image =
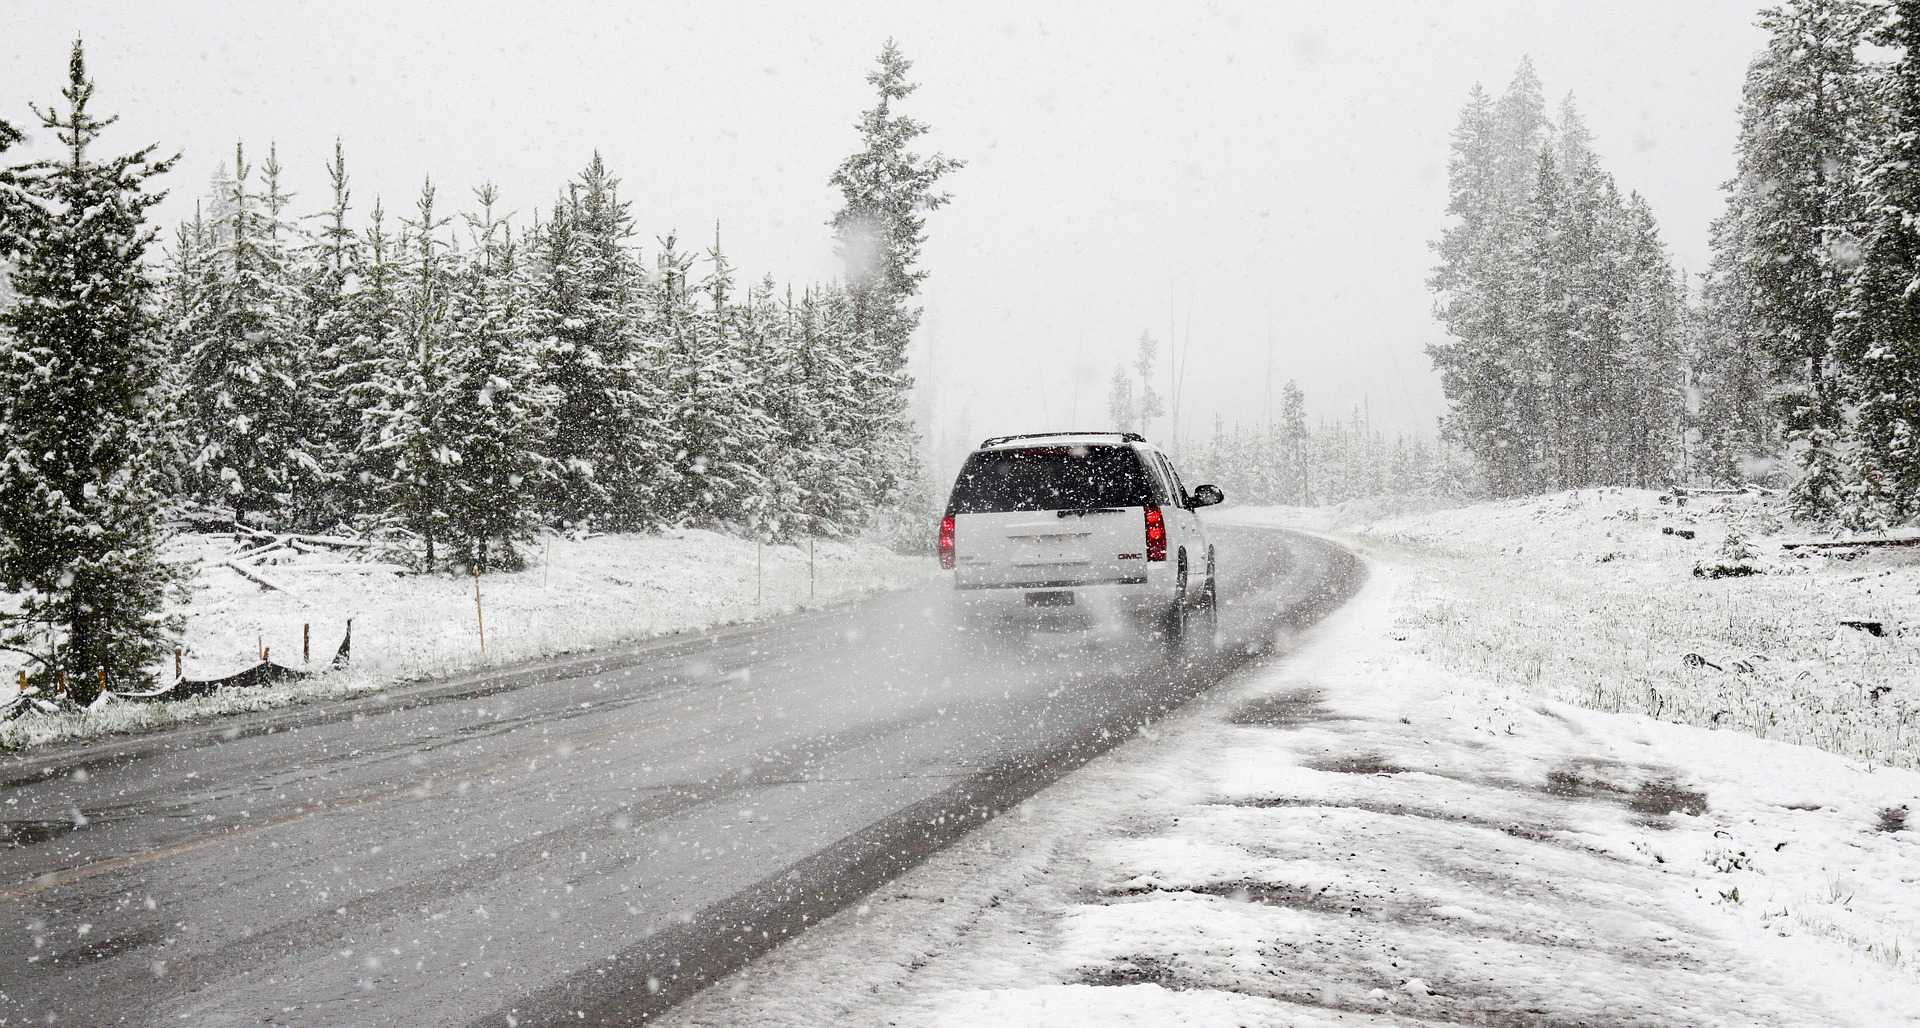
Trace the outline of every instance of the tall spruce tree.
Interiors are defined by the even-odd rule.
[[[533,288],[528,301],[530,323],[544,350],[545,382],[558,398],[546,451],[553,462],[547,507],[562,523],[579,527],[645,528],[661,523],[664,517],[656,501],[657,463],[667,451],[659,433],[658,385],[648,372],[655,348],[643,319],[647,284],[631,241],[633,226],[628,204],[618,197],[618,183],[597,152],[535,237]]]
[[[450,385],[444,416],[448,443],[454,455],[445,492],[446,530],[454,561],[479,573],[517,569],[526,563],[519,546],[531,540],[538,526],[539,488],[546,460],[539,450],[551,405],[548,392],[540,387],[537,355],[520,299],[524,290],[518,250],[508,225],[496,216],[497,189],[489,183],[474,192],[480,211],[466,216],[474,244],[453,281],[447,336]]]
[[[448,410],[454,401],[455,380],[449,341],[448,311],[451,300],[453,270],[442,230],[451,220],[437,212],[437,191],[430,180],[423,184],[412,219],[404,220],[406,257],[398,275],[398,340],[405,355],[386,363],[374,383],[372,416],[379,425],[376,447],[392,456],[392,474],[383,491],[388,518],[421,538],[421,568],[434,569],[451,555],[445,545],[449,528],[448,492],[460,458],[451,433]]]
[[[197,291],[198,307],[187,320],[190,401],[194,409],[194,466],[203,496],[230,504],[237,519],[275,525],[297,517],[295,497],[308,495],[321,470],[307,449],[311,418],[306,393],[310,361],[286,228],[276,212],[282,205],[271,189],[264,197],[251,191],[251,171],[242,148],[236,145],[234,173],[216,230],[221,240],[205,267],[206,279]]]
[[[0,562],[0,580],[21,602],[4,623],[4,644],[30,655],[40,684],[63,675],[75,700],[89,701],[102,680],[120,686],[145,682],[171,628],[163,612],[171,573],[158,557],[162,531],[158,395],[164,354],[153,304],[155,285],[144,260],[155,235],[144,215],[164,195],[150,190],[149,180],[173,165],[151,147],[104,159],[95,153],[102,131],[116,120],[91,112],[94,85],[87,77],[82,44],[76,40],[70,53],[64,110],[37,111],[40,123],[62,143],[62,156],[10,168],[1,186],[0,250],[14,263],[10,281],[20,300],[0,316]]]
[[[1907,520],[1920,513],[1920,0],[1895,0],[1892,19],[1874,41],[1898,51],[1877,99],[1888,120],[1865,177],[1864,237],[1847,307],[1843,309],[1840,352],[1849,365],[1859,398],[1858,429],[1864,458],[1857,468],[1858,490],[1870,500],[1882,500],[1892,518]],[[1852,520],[1867,520],[1857,512]],[[1841,262],[1853,263],[1850,253]]]
[[[304,333],[310,343],[314,366],[308,380],[313,450],[322,466],[321,480],[326,489],[313,520],[346,520],[360,512],[350,498],[356,490],[349,476],[349,466],[360,442],[360,412],[353,401],[370,368],[370,354],[362,352],[363,336],[354,314],[353,293],[360,288],[363,271],[361,241],[348,222],[352,194],[341,141],[335,141],[333,158],[326,166],[332,198],[327,209],[313,218],[320,223],[301,258],[300,282],[303,293]]]
[[[948,204],[952,196],[938,187],[943,178],[964,167],[964,162],[938,153],[923,157],[914,148],[929,126],[896,110],[918,87],[908,79],[912,64],[889,38],[867,80],[878,92],[876,105],[862,112],[857,125],[862,147],[842,161],[829,180],[841,192],[842,206],[831,219],[838,252],[845,265],[853,344],[866,358],[854,368],[864,376],[866,450],[882,464],[874,469],[887,493],[918,476],[906,414],[906,393],[912,383],[907,371],[907,350],[923,310],[913,302],[928,273],[919,263],[926,239],[925,214]],[[884,463],[887,457],[900,457],[906,464]]]
[[[1726,209],[1712,224],[1710,232],[1711,263],[1700,279],[1698,302],[1692,313],[1692,338],[1687,359],[1693,395],[1689,399],[1692,426],[1699,436],[1697,452],[1690,455],[1693,471],[1730,484],[1754,474],[1765,475],[1773,465],[1778,433],[1772,394],[1772,365],[1754,309],[1754,296],[1748,267],[1754,184],[1737,176],[1724,185]]]
[[[1801,473],[1790,493],[1793,509],[1804,517],[1826,517],[1836,513],[1845,496],[1845,406],[1840,369],[1833,360],[1837,316],[1849,270],[1834,260],[1859,228],[1857,175],[1874,118],[1870,70],[1859,55],[1862,42],[1881,14],[1868,0],[1795,0],[1763,13],[1760,24],[1770,34],[1766,47],[1749,67],[1744,89],[1737,175],[1750,184],[1745,272],[1752,290],[1753,316],[1781,383],[1781,424],[1797,451]]]

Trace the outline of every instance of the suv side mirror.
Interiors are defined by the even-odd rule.
[[[1216,505],[1225,501],[1224,493],[1216,486],[1209,484],[1203,484],[1194,489],[1190,499],[1190,505],[1194,508]]]

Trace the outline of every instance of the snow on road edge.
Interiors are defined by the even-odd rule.
[[[914,1024],[1415,1023],[1484,1015],[1676,1023],[1909,1024],[1920,1004],[1913,957],[1920,924],[1920,850],[1910,832],[1881,831],[1876,812],[1920,793],[1920,774],[1869,766],[1802,747],[1573,707],[1446,672],[1413,655],[1394,626],[1405,572],[1376,560],[1368,586],[1297,654],[1247,672],[844,912],[677,1010],[678,1024]]]

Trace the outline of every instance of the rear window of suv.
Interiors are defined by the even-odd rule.
[[[1156,502],[1150,480],[1139,458],[1130,448],[1106,446],[1050,446],[981,451],[971,455],[963,466],[950,498],[948,514],[1034,511],[1141,506]]]

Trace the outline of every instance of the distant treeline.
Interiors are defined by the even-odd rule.
[[[1304,392],[1292,380],[1285,384],[1276,416],[1252,427],[1215,418],[1211,435],[1189,453],[1184,475],[1221,485],[1235,503],[1323,506],[1380,496],[1412,494],[1460,498],[1474,488],[1472,469],[1462,451],[1430,436],[1400,433],[1389,436],[1374,427],[1364,411],[1356,408],[1346,420],[1310,421]]]

